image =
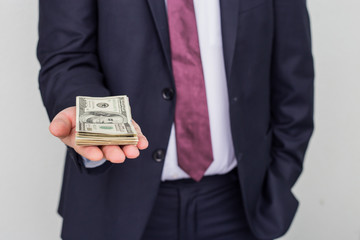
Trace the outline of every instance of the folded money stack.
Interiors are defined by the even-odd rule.
[[[132,123],[131,111],[128,97],[125,94],[120,96],[104,97],[90,97],[78,96],[76,99],[76,137],[75,141],[77,145],[135,145],[138,143],[138,139],[136,131]]]

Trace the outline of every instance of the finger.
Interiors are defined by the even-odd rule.
[[[52,120],[52,121],[49,127],[50,132],[55,136],[61,138],[67,137],[71,132],[71,128],[72,124],[71,123],[67,117],[60,113]]]
[[[137,146],[140,150],[143,150],[147,148],[149,144],[147,139],[142,133],[140,126],[133,120],[132,121],[134,126],[136,131],[137,131],[138,138],[139,140]]]
[[[134,145],[125,145],[127,146],[123,146],[122,149],[125,154],[125,155],[127,158],[132,159],[137,158],[140,154],[139,149]]]
[[[74,148],[74,150],[82,156],[92,161],[99,161],[103,159],[104,157],[104,155],[100,148],[96,146],[79,146],[75,145]]]
[[[141,129],[139,125],[133,120],[132,121],[133,125],[135,129],[138,133],[141,133]]]
[[[138,138],[139,140],[137,145],[138,149],[142,150],[146,149],[149,145],[149,143],[147,139],[144,135],[140,134],[142,135],[138,135]]]
[[[49,127],[50,132],[55,136],[61,138],[63,138],[67,136],[71,133],[72,128],[76,127],[75,126],[76,111],[76,107],[70,107],[65,109],[56,115],[52,121]]]
[[[105,158],[111,162],[116,163],[122,163],[124,162],[126,157],[125,156],[124,152],[122,150],[119,146],[109,145],[107,146],[102,146],[102,151],[104,154]]]

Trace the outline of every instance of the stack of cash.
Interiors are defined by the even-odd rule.
[[[135,145],[138,143],[138,139],[136,131],[132,123],[131,111],[128,97],[124,95],[119,96],[105,97],[90,97],[78,96],[76,99],[76,139],[75,141],[77,145]]]

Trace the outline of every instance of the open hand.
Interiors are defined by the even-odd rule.
[[[149,143],[146,138],[142,133],[140,128],[138,124],[134,121],[133,122],[135,128],[139,139],[137,146],[133,145],[120,146],[116,145],[100,146],[78,146],[75,144],[76,124],[76,107],[70,107],[65,109],[56,115],[52,121],[49,127],[50,132],[56,137],[57,137],[64,143],[75,150],[79,154],[88,159],[94,161],[99,161],[104,158],[114,163],[120,163],[124,162],[126,158],[132,159],[137,158],[140,154],[139,150],[147,149]]]

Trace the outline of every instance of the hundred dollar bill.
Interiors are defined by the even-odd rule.
[[[76,145],[120,145],[137,144],[138,140],[137,133],[132,123],[131,110],[128,97],[125,94],[120,96],[104,97],[93,97],[77,96],[76,101]]]

